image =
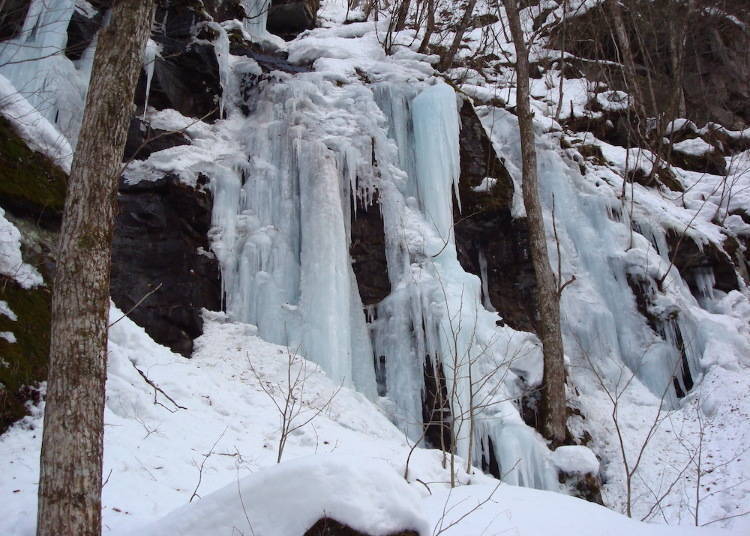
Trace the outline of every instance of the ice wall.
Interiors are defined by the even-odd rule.
[[[213,248],[221,264],[227,311],[235,319],[256,324],[262,337],[291,347],[320,365],[334,380],[354,385],[372,399],[376,399],[375,361],[381,364],[382,383],[392,419],[416,442],[422,438],[425,385],[425,364],[443,371],[458,455],[478,459],[489,437],[497,447],[495,455],[510,481],[555,490],[558,483],[543,442],[534,430],[524,424],[509,399],[518,396],[518,377],[510,368],[525,361],[521,369],[538,368],[536,338],[496,326],[497,314],[484,310],[480,278],[464,272],[458,262],[453,237],[453,201],[460,172],[458,107],[455,92],[443,83],[380,83],[370,88],[360,84],[335,85],[316,73],[288,76],[278,74],[261,84],[248,102],[254,111],[246,118],[227,100],[228,119],[248,158],[214,163]],[[354,197],[368,203],[376,190],[384,223],[387,262],[392,291],[366,320],[349,258],[349,225]],[[235,75],[249,70],[235,64]]]
[[[92,65],[95,44],[85,51],[81,59],[73,62],[64,55],[68,37],[67,28],[75,8],[75,0],[32,0],[22,29],[16,38],[0,43],[0,71],[30,103],[35,108],[47,119],[56,126],[74,147],[77,139]]]
[[[355,386],[371,398],[376,397],[373,355],[348,251],[350,195],[366,196],[372,175],[372,142],[366,125],[358,125],[352,107],[374,105],[366,93],[340,89],[312,74],[295,78],[283,77],[266,83],[253,103],[254,111],[247,119],[230,109],[230,120],[238,123],[238,135],[247,152],[248,160],[223,169],[214,182],[214,248],[221,263],[227,310],[235,319],[258,325],[260,335],[270,341],[287,345],[319,364],[336,381]]]
[[[572,161],[565,158],[546,136],[540,133],[537,146],[539,175],[551,263],[557,265],[557,247],[552,231],[552,209],[554,201],[564,280],[576,275],[576,283],[567,287],[562,297],[561,310],[567,352],[591,360],[600,372],[613,379],[623,374],[618,369],[623,363],[658,397],[664,396],[671,404],[677,404],[674,380],[685,391],[683,366],[687,366],[693,379],[701,375],[700,361],[705,347],[706,334],[690,311],[697,305],[685,283],[673,268],[665,283],[669,291],[660,299],[652,283],[642,290],[655,300],[662,299],[661,309],[671,307],[681,312],[673,322],[665,326],[662,335],[654,332],[638,309],[628,276],[639,273],[641,281],[653,281],[667,270],[668,254],[663,228],[645,223],[637,226],[649,239],[630,229],[627,221],[623,221],[621,202],[605,194],[597,178],[582,174]],[[488,108],[483,110],[482,120],[491,132],[496,151],[505,158],[506,166],[520,180],[521,155],[517,119],[509,111]],[[678,330],[686,339],[683,345],[677,341]],[[686,365],[683,361],[682,345],[684,349]]]
[[[524,423],[510,400],[520,395],[518,376],[513,370],[538,369],[538,346],[533,336],[496,326],[498,315],[484,308],[480,279],[464,271],[458,262],[453,235],[453,199],[460,203],[457,187],[460,172],[458,107],[455,93],[448,86],[439,84],[415,89],[413,84],[381,84],[374,88],[375,98],[388,119],[388,134],[398,151],[397,162],[406,175],[382,186],[385,192],[381,199],[386,230],[388,267],[393,291],[378,307],[372,328],[376,355],[385,357],[386,394],[395,406],[395,419],[414,441],[421,440],[423,428],[423,398],[414,394],[434,386],[425,386],[425,365],[429,376],[437,377],[442,369],[450,412],[449,423],[455,436],[456,452],[478,464],[491,439],[500,468],[506,479],[514,483],[548,489],[557,489],[556,474],[548,459],[549,452],[538,434]]]

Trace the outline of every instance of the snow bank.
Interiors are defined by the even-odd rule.
[[[209,534],[234,534],[236,530],[260,536],[300,536],[319,519],[328,517],[373,536],[385,536],[403,530],[414,530],[423,535],[428,534],[428,524],[421,511],[420,496],[385,462],[327,455],[303,458],[268,468],[229,485],[196,502],[179,509],[138,533],[145,536],[152,535],[179,534],[183,536],[201,536]]]

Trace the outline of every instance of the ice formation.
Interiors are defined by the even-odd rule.
[[[65,52],[68,36],[67,29],[72,15],[77,8],[75,0],[33,0],[30,5],[22,28],[17,36],[0,44],[0,71],[43,117],[58,127],[73,146],[77,140],[93,59],[96,39],[79,60],[73,61],[66,57]]]
[[[359,51],[336,52],[341,58],[323,58],[325,46],[308,48],[316,65],[341,71],[264,75],[255,60],[230,57],[227,27],[216,25],[219,36],[215,42],[222,93],[217,138],[232,140],[227,151],[202,152],[198,145],[168,149],[135,166],[210,176],[214,196],[212,246],[221,266],[226,311],[233,320],[253,324],[263,339],[286,346],[319,364],[334,382],[354,387],[373,401],[383,394],[391,419],[415,442],[424,442],[425,400],[429,378],[442,378],[436,389],[447,392],[444,406],[435,408],[453,432],[456,453],[480,465],[495,463],[508,483],[558,490],[556,461],[536,431],[525,424],[511,400],[519,398],[525,387],[541,383],[540,351],[536,336],[497,326],[498,316],[488,298],[487,259],[479,252],[480,277],[465,272],[458,261],[453,232],[454,198],[460,211],[458,180],[460,172],[458,100],[452,88],[413,66],[407,78],[379,72],[366,84],[340,74],[354,69],[346,63]],[[541,135],[539,146],[540,183],[549,233],[554,205],[564,277],[578,278],[563,294],[562,307],[567,353],[594,358],[603,375],[616,378],[624,365],[658,396],[661,392],[672,405],[702,373],[701,360],[713,322],[696,311],[696,300],[675,270],[664,278],[670,292],[658,298],[651,282],[667,269],[669,253],[664,227],[639,216],[625,223],[621,202],[593,190],[592,180],[550,143],[559,140]],[[21,36],[2,45],[0,71],[73,141],[81,118],[72,111],[83,102],[93,46],[76,65],[64,56],[67,23],[75,2],[58,0],[46,11],[34,0]],[[384,224],[390,295],[365,315],[349,257],[350,223],[358,205],[378,202]],[[480,109],[482,120],[515,183],[514,216],[524,214],[519,202],[521,162],[516,118],[504,109]],[[635,302],[631,284],[639,285],[660,312],[679,309],[682,313],[662,325],[662,337],[649,329]],[[242,0],[248,17],[243,28],[254,40],[278,41],[265,31],[267,0]],[[699,269],[692,276],[703,300],[713,300],[714,273]],[[147,99],[158,49],[150,40],[145,54]],[[353,39],[373,44],[364,24],[344,27]],[[65,78],[77,91],[56,90],[51,98],[42,98],[45,91]],[[50,50],[50,57],[27,63],[28,42],[35,42],[34,54]],[[54,9],[65,13],[55,25],[45,22]],[[187,157],[190,164],[174,170],[176,154]],[[556,240],[549,235],[551,261],[557,262]],[[628,281],[636,273],[652,275],[651,279]],[[493,179],[487,177],[476,192],[488,189]]]

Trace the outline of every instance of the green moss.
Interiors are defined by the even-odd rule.
[[[24,401],[29,398],[24,389],[46,379],[49,347],[51,291],[46,287],[39,287],[29,290],[23,289],[13,281],[3,278],[0,284],[0,299],[6,301],[17,317],[16,322],[0,314],[0,331],[9,331],[15,335],[16,343],[11,343],[0,337],[0,358],[4,362],[0,369],[0,382],[6,387],[0,391],[0,434],[4,431],[11,423],[25,415]]]
[[[6,301],[17,318],[16,322],[0,314],[0,332],[12,332],[17,340],[13,344],[0,337],[0,434],[11,424],[26,414],[24,403],[34,397],[29,388],[46,379],[49,348],[50,313],[51,293],[47,286],[26,290],[9,278],[0,277],[0,300]],[[53,236],[46,237],[59,223],[64,205],[67,175],[47,157],[31,150],[17,134],[9,121],[0,116],[0,205],[8,211],[7,217],[18,223],[32,243],[39,241],[34,239],[44,236],[51,242]],[[27,262],[39,261],[39,269],[46,255],[43,247],[38,251],[26,244],[25,258]],[[40,223],[46,226],[48,231],[37,227]]]
[[[47,157],[29,149],[24,140],[17,135],[10,122],[0,116],[0,204],[5,208],[34,217],[51,217],[59,220],[64,204],[67,178],[64,172]]]

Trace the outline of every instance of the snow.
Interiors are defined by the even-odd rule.
[[[386,536],[402,530],[414,530],[423,536],[428,534],[429,526],[421,511],[420,495],[384,461],[350,458],[330,454],[306,457],[263,469],[171,513],[163,519],[139,532],[145,535],[179,534],[184,536],[212,534],[227,534],[248,530],[257,536],[299,536],[319,520],[326,517],[336,520],[358,531],[374,536]]]
[[[5,218],[5,211],[0,207],[0,274],[16,281],[23,289],[28,289],[44,284],[43,279],[36,268],[24,262],[21,253],[21,234],[13,224]],[[0,312],[13,319],[15,315],[9,309],[6,302],[1,302],[4,304]]]
[[[498,489],[486,485],[461,487],[453,490],[436,493],[424,502],[432,518],[438,520],[436,526],[448,529],[443,532],[446,536],[491,535],[501,535],[534,536],[548,534],[555,534],[563,536],[628,536],[635,535],[648,536],[665,535],[694,536],[729,535],[720,529],[685,527],[670,527],[644,524],[627,518],[600,506],[561,495],[524,488],[502,485]],[[445,517],[441,525],[439,521],[445,511]],[[458,524],[450,527],[454,521]]]
[[[673,145],[673,150],[690,155],[703,156],[712,152],[715,150],[713,146],[701,138],[696,138],[692,139],[687,139]]]
[[[17,316],[15,314],[10,308],[7,302],[3,300],[0,300],[0,314],[5,316],[9,318],[10,320],[15,321],[17,320]]]
[[[573,445],[571,446],[563,446],[559,447],[553,451],[553,460],[556,466],[562,471],[569,474],[584,474],[589,473],[595,475],[599,473],[600,466],[599,462],[593,452],[589,449],[582,446]]]
[[[583,132],[574,136],[601,149],[605,162],[586,161],[575,148],[560,150],[565,119],[626,109],[630,97],[583,79],[565,79],[553,68],[532,83],[541,190],[552,266],[560,259],[563,279],[577,278],[562,294],[562,311],[568,379],[572,434],[580,439],[592,435],[588,447],[564,446],[552,451],[541,436],[524,422],[514,401],[542,384],[541,352],[537,337],[502,326],[488,299],[487,258],[480,254],[480,275],[467,274],[459,263],[453,235],[453,195],[458,203],[459,101],[453,88],[434,76],[435,57],[416,53],[420,35],[411,29],[392,36],[394,54],[386,56],[382,44],[389,21],[342,24],[348,7],[342,2],[324,1],[321,26],[284,45],[264,30],[264,0],[242,0],[250,15],[240,29],[264,46],[286,48],[290,62],[312,66],[313,73],[263,75],[257,62],[229,55],[226,33],[241,23],[226,22],[217,28],[223,118],[210,125],[170,111],[143,110],[153,128],[184,131],[192,145],[170,148],[128,165],[127,181],[154,180],[171,171],[193,186],[201,173],[209,175],[214,201],[211,253],[220,261],[227,313],[205,313],[204,333],[189,361],[157,345],[126,318],[111,329],[106,415],[104,513],[106,533],[213,533],[220,529],[276,534],[299,534],[324,511],[374,534],[388,534],[403,524],[435,535],[477,503],[490,499],[443,534],[722,534],[717,530],[648,526],[572,498],[515,487],[508,483],[562,492],[557,472],[599,474],[608,506],[625,511],[625,461],[642,459],[632,484],[634,517],[676,524],[694,524],[693,514],[741,534],[750,527],[740,515],[750,493],[747,381],[750,302],[745,288],[727,293],[715,288],[715,273],[705,270],[691,274],[699,289],[697,298],[669,259],[667,232],[685,233],[699,245],[723,242],[727,233],[750,234],[737,211],[750,209],[746,153],[732,157],[727,178],[672,169],[686,191],[680,194],[623,181],[634,169],[649,175],[658,159],[645,149],[616,147]],[[0,532],[33,534],[41,409],[31,408],[33,414],[0,438],[0,463],[9,470],[1,477]],[[513,216],[524,216],[517,121],[500,103],[517,104],[512,69],[496,61],[494,72],[456,69],[447,74],[465,77],[456,87],[483,105],[477,111],[514,182]],[[364,314],[348,252],[353,201],[369,203],[377,194],[383,219],[391,294]],[[58,127],[74,142],[74,128],[50,122],[14,90],[21,74],[38,80],[73,72],[60,58],[0,82],[14,124],[35,149],[63,160],[71,152]],[[424,449],[422,396],[427,366],[444,370],[458,456],[453,476],[438,451]],[[289,373],[305,381],[294,389],[302,420],[315,418],[289,436],[278,465],[281,422],[276,405],[289,387]],[[653,330],[639,310],[628,278],[642,278],[650,313],[670,319]],[[485,462],[492,447],[505,485],[466,465]],[[6,248],[20,262],[17,231],[5,218]],[[675,149],[703,155],[708,144],[699,138],[676,144]],[[254,77],[249,116],[240,112],[245,77]],[[534,46],[532,59],[558,60],[560,53]],[[495,52],[512,63],[512,44],[499,41]],[[481,43],[473,31],[462,54],[473,54]],[[687,369],[696,387],[682,399],[674,386],[685,390]],[[145,383],[138,369],[173,398],[173,402]],[[695,127],[679,119],[669,127],[676,132]],[[596,1],[571,2],[570,9],[589,9]],[[699,446],[707,454],[700,466],[692,455]],[[523,13],[526,31],[531,32],[532,9]],[[476,391],[469,377],[489,379]],[[490,191],[493,182],[486,178],[476,191]],[[480,409],[471,407],[470,397],[484,401]],[[670,268],[660,290],[654,283]],[[552,236],[553,203],[558,237]],[[452,476],[461,485],[447,491]]]
[[[73,150],[65,137],[21,95],[5,77],[0,74],[0,113],[13,124],[18,135],[25,140],[31,149],[40,152],[48,157],[65,171],[69,173],[72,162]]]
[[[461,475],[462,486],[449,490],[446,471],[440,467],[440,452],[416,448],[412,455],[408,481],[402,477],[410,445],[371,402],[352,390],[341,388],[326,411],[290,437],[282,462],[276,465],[275,446],[279,432],[276,409],[259,384],[280,384],[285,380],[288,349],[258,340],[254,326],[229,321],[223,313],[206,313],[206,327],[192,359],[185,359],[156,344],[127,317],[111,327],[105,416],[105,451],[103,501],[103,534],[179,534],[190,535],[251,533],[276,536],[297,535],[324,514],[375,536],[390,534],[398,528],[414,527],[421,535],[434,534],[486,499],[492,499],[442,534],[464,535],[517,533],[533,535],[554,527],[559,535],[601,534],[667,535],[671,534],[730,535],[734,533],[715,529],[674,528],[640,523],[588,502],[552,493],[501,484],[475,470],[472,475]],[[42,407],[30,406],[31,413],[0,438],[0,461],[5,469],[0,478],[0,532],[22,536],[34,534]],[[339,388],[310,362],[304,399],[311,404]],[[136,367],[184,409],[179,408],[141,379]],[[112,307],[111,320],[120,318],[121,312]],[[249,369],[250,360],[260,375],[256,377]]]

